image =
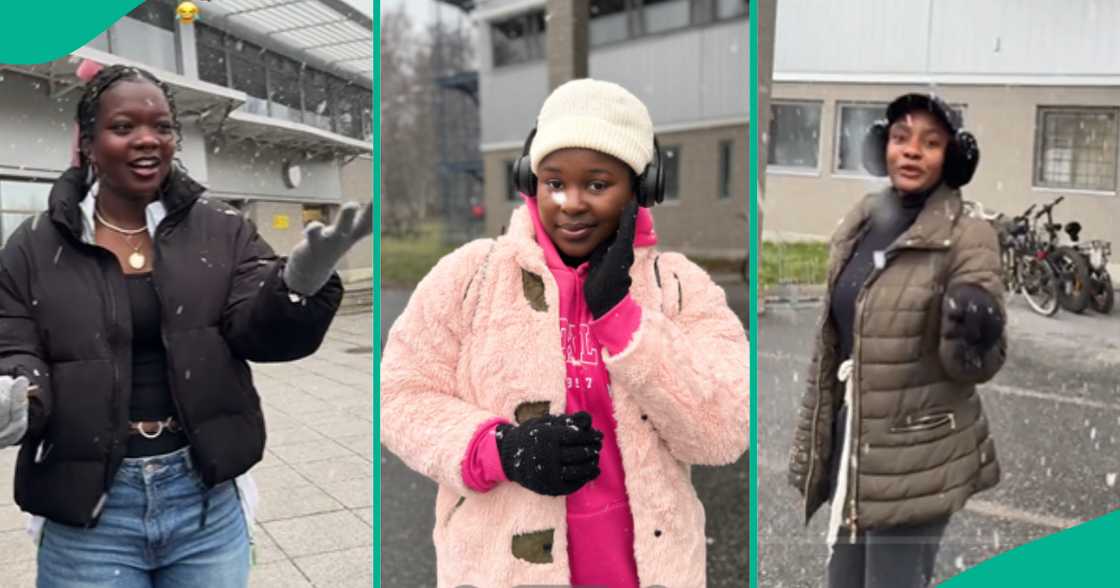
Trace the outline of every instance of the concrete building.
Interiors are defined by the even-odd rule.
[[[6,240],[24,218],[46,208],[51,182],[70,165],[76,103],[83,89],[74,72],[83,59],[107,65],[121,62],[146,68],[171,86],[183,127],[180,159],[191,175],[208,187],[210,196],[226,200],[244,211],[281,255],[300,240],[304,223],[313,219],[329,220],[344,200],[368,202],[372,193],[371,137],[372,19],[339,0],[312,0],[296,3],[273,0],[232,0],[201,4],[201,18],[188,26],[176,21],[174,1],[148,0],[83,47],[53,62],[34,65],[0,65],[0,226],[0,238]],[[369,248],[357,247],[340,267],[350,280],[370,279],[372,263]]]
[[[862,168],[858,147],[870,122],[883,116],[887,102],[908,91],[934,91],[962,112],[965,126],[976,135],[981,149],[980,165],[972,182],[963,189],[965,197],[1005,213],[1019,214],[1032,203],[1047,203],[1064,194],[1066,200],[1055,209],[1055,222],[1081,221],[1083,238],[1102,238],[1120,245],[1120,173],[1120,40],[1120,4],[1106,0],[1082,0],[1058,3],[1039,0],[976,2],[964,0],[916,0],[911,2],[782,0],[777,7],[773,99],[771,105],[764,239],[827,238],[844,213],[865,193],[887,184],[885,180],[869,177]]]
[[[649,108],[664,156],[668,176],[666,201],[653,209],[661,246],[699,257],[742,259],[747,249],[748,142],[749,92],[747,0],[591,0],[589,28],[589,76],[622,84],[640,98]],[[540,106],[549,93],[548,60],[565,58],[546,54],[545,32],[550,23],[545,0],[490,0],[477,2],[473,16],[479,23],[479,72],[481,132],[487,233],[494,236],[502,231],[519,199],[511,187],[511,164],[520,154]]]

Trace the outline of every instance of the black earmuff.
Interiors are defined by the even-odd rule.
[[[974,134],[958,127],[953,132],[947,146],[942,175],[943,181],[952,188],[959,188],[969,183],[979,165],[980,151]],[[871,175],[882,177],[887,176],[886,151],[889,134],[890,120],[882,119],[872,124],[865,135],[861,149],[863,166]],[[944,120],[952,120],[948,106],[941,103],[939,98],[927,97],[918,95],[939,111],[938,116]],[[892,111],[902,99],[911,99],[909,95],[900,98],[888,108],[888,112]]]
[[[637,178],[636,195],[639,205],[649,208],[663,201],[665,196],[665,187],[664,166],[662,160],[662,154],[658,140],[655,135],[653,142],[654,151],[652,160]]]
[[[641,174],[635,177],[633,187],[639,205],[648,208],[664,201],[665,187],[664,167],[662,163],[662,156],[658,140],[654,137],[654,152],[652,160]],[[513,162],[512,175],[513,186],[518,192],[534,197],[536,196],[538,179],[531,170],[530,149],[537,130],[535,126],[530,132],[524,144],[522,154],[518,159]]]
[[[861,149],[863,165],[867,172],[876,177],[887,177],[886,152],[889,124],[884,118],[875,122],[870,126],[864,138]]]
[[[531,164],[529,153],[532,141],[537,131],[535,126],[530,132],[524,144],[522,154],[513,164],[512,175],[513,186],[518,192],[526,195],[536,197],[538,179],[531,169]]]

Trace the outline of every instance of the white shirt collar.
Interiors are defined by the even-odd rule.
[[[94,212],[96,208],[96,200],[99,190],[99,182],[95,182],[88,192],[86,196],[80,203],[83,219],[83,229],[82,240],[87,244],[95,244],[95,229]],[[150,236],[154,239],[156,230],[159,224],[166,216],[166,209],[162,201],[158,199],[149,204],[145,209],[146,225]]]

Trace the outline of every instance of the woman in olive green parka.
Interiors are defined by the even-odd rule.
[[[864,145],[864,164],[873,174],[890,176],[891,186],[867,196],[842,220],[831,241],[826,302],[817,328],[813,357],[790,458],[790,482],[803,494],[805,521],[826,501],[831,502],[827,583],[831,587],[921,587],[929,583],[940,538],[951,514],[962,508],[969,496],[997,484],[1000,473],[976,385],[992,378],[1003,365],[1006,351],[1004,298],[996,233],[986,222],[963,215],[960,188],[972,178],[980,155],[974,136],[960,128],[959,116],[939,98],[911,93],[895,100],[887,109],[887,118],[871,127]]]

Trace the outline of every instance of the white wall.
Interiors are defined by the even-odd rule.
[[[749,120],[749,65],[748,20],[738,19],[719,24],[646,37],[592,49],[589,61],[589,76],[619,83],[635,94],[647,105],[656,126],[660,127],[709,121]],[[491,69],[489,29],[485,24],[480,32],[481,143],[485,146],[523,141],[548,93],[547,68],[545,60]]]
[[[45,170],[53,175],[69,167],[75,125],[73,121],[79,94],[71,92],[59,100],[50,99],[47,81],[41,79],[28,77],[9,71],[5,71],[0,74],[4,79],[0,83],[0,146],[0,175],[7,169]]]
[[[778,3],[775,46],[775,75],[780,79],[797,80],[799,75],[826,74],[958,76],[979,75],[1032,76],[1120,76],[1120,3],[1109,0],[983,0],[853,0],[783,0]]]
[[[340,167],[334,160],[302,162],[302,181],[299,188],[290,189],[283,183],[282,162],[288,155],[275,148],[267,147],[256,148],[249,142],[233,145],[209,145],[205,154],[209,175],[208,187],[226,197],[251,198],[288,198],[313,201],[318,200],[337,202],[342,198]]]

